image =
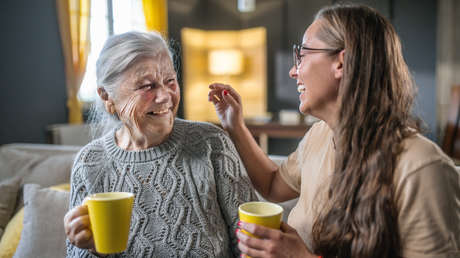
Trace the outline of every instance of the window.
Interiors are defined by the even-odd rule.
[[[142,6],[142,0],[99,0],[95,1],[91,1],[90,38],[91,42],[91,48],[88,57],[86,71],[79,92],[79,99],[84,102],[93,102],[97,96],[96,87],[96,62],[99,54],[108,36],[133,30],[140,31],[145,31],[146,29],[144,16]]]

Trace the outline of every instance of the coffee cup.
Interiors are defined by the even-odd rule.
[[[103,254],[118,253],[124,251],[127,246],[134,196],[132,193],[124,192],[106,192],[93,194],[86,197],[84,203],[87,207],[96,250],[99,253]]]
[[[263,226],[274,229],[280,229],[281,221],[282,220],[283,208],[279,205],[274,203],[268,202],[261,202],[258,201],[254,202],[248,202],[240,205],[238,209],[239,215],[240,220],[244,222],[251,223]],[[255,237],[255,236],[248,232],[242,229],[242,232],[250,236]]]

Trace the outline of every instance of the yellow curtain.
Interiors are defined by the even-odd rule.
[[[167,0],[143,0],[143,9],[146,22],[147,31],[154,30],[160,32],[164,37],[168,37],[168,27],[167,4]]]
[[[63,52],[65,60],[66,83],[67,93],[67,105],[69,112],[69,123],[74,124],[78,124],[83,122],[81,110],[81,104],[78,99],[77,95],[85,72],[88,54],[90,50],[89,19],[90,21],[90,0],[56,0],[58,16]]]

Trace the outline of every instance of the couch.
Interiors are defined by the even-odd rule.
[[[68,208],[70,174],[74,158],[81,146],[72,146],[41,144],[7,144],[0,147],[0,258],[19,257],[45,257],[49,258],[58,257],[65,257],[66,253],[65,246],[65,236],[63,224],[63,217]],[[285,208],[284,219],[286,219],[291,208],[295,203],[295,199],[281,204]],[[273,160],[278,163],[286,157],[280,156],[271,156]]]
[[[68,208],[68,194],[71,169],[75,155],[81,147],[75,146],[66,146],[42,144],[7,144],[0,147],[0,258],[10,257],[16,252],[15,257],[65,257],[65,235],[63,229],[63,217]]]

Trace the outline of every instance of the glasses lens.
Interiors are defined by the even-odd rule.
[[[293,58],[294,66],[297,68],[299,64],[298,46],[295,43],[293,46]]]

